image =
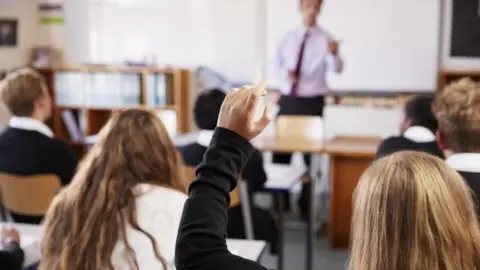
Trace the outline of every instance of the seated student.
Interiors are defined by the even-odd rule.
[[[182,161],[165,128],[160,119],[152,112],[139,109],[131,109],[122,112],[111,120],[99,134],[99,140],[92,148],[81,163],[71,184],[60,192],[54,200],[46,216],[44,225],[45,235],[43,240],[41,270],[55,270],[135,269],[144,270],[161,269],[171,269],[173,264],[175,240],[186,195],[187,186],[183,174]]]
[[[439,129],[437,134],[439,146],[446,151],[452,153],[447,157],[446,162],[460,173],[465,179],[474,193],[477,200],[480,199],[480,84],[469,79],[463,79],[459,81],[451,84],[437,94],[434,104],[434,108],[439,124]]]
[[[196,172],[197,179],[190,184],[189,195],[184,207],[176,243],[175,264],[178,270],[264,270],[265,268],[254,262],[232,254],[228,251],[226,243],[229,201],[229,192],[235,188],[239,177],[250,156],[255,150],[249,141],[262,132],[265,127],[269,124],[270,120],[265,111],[258,123],[253,123],[253,117],[256,105],[265,90],[266,83],[253,90],[249,87],[243,87],[238,90],[229,92],[224,101],[218,119],[218,125],[215,129],[210,143]]]
[[[349,262],[349,270],[364,269],[452,269],[480,269],[480,232],[474,205],[469,189],[459,174],[440,159],[425,153],[408,151],[403,151],[382,158],[373,163],[363,174],[355,191],[353,208],[351,254]]]
[[[401,269],[480,269],[480,233],[473,202],[467,187],[459,175],[437,158],[427,154],[418,152],[399,152],[376,161],[363,175],[355,194],[350,269]],[[228,94],[219,117],[219,123],[203,161],[197,170],[197,179],[191,184],[189,197],[185,205],[177,239],[176,256],[176,265],[178,270],[265,270],[265,268],[253,262],[231,254],[227,249],[225,235],[227,223],[228,192],[235,187],[237,178],[253,149],[249,141],[261,132],[268,124],[270,120],[266,114],[257,124],[251,121],[255,105],[264,87],[256,87],[253,98],[251,88],[244,88]]]
[[[20,246],[20,236],[18,232],[14,229],[2,229],[0,240],[0,268],[8,270],[19,270],[23,269],[24,257],[24,253]]]
[[[225,98],[225,93],[217,88],[203,93],[198,96],[194,106],[194,116],[196,124],[201,130],[196,142],[180,147],[179,150],[187,166],[197,167],[201,162],[212,138],[217,123],[221,105]],[[255,238],[268,241],[270,242],[274,252],[276,245],[277,231],[275,227],[275,223],[269,212],[252,205],[252,219]],[[266,173],[263,166],[263,159],[261,151],[255,150],[251,155],[245,167],[242,172],[241,177],[247,182],[250,192],[258,191],[262,189],[267,179]],[[245,231],[241,206],[239,205],[229,209],[228,213],[230,222],[229,223],[227,233],[229,238],[245,238]]]
[[[400,127],[401,136],[390,137],[384,140],[377,151],[376,157],[378,158],[399,151],[406,150],[421,151],[429,153],[443,159],[444,155],[437,143],[435,134],[438,128],[438,124],[436,119],[432,112],[432,104],[433,98],[421,96],[416,96],[407,102],[404,108],[404,118]]]
[[[52,101],[43,78],[33,70],[25,68],[8,74],[0,84],[1,98],[13,116],[10,120],[9,125],[0,135],[0,172],[9,174],[22,175],[54,174],[58,175],[63,185],[67,185],[71,180],[76,167],[76,159],[70,146],[55,138],[52,131],[44,122],[51,117],[52,109]],[[39,224],[43,217],[34,216],[28,216],[11,213],[15,222]]]

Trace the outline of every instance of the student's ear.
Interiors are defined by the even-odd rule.
[[[444,134],[442,130],[438,129],[436,133],[437,145],[438,143],[439,148],[443,150],[444,151],[449,151],[450,149],[446,140],[445,134]]]

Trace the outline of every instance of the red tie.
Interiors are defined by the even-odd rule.
[[[290,95],[290,96],[294,97],[297,96],[298,87],[298,83],[301,75],[301,70],[303,59],[305,46],[309,35],[307,31],[304,35],[300,48],[298,56],[298,58],[295,70],[294,71],[296,77],[296,81],[292,84]]]

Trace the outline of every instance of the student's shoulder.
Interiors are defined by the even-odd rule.
[[[181,192],[168,187],[165,187],[148,184],[139,184],[134,188],[134,192],[137,198],[137,204],[140,204],[156,209],[173,208],[177,206],[183,208],[183,206],[188,197],[187,195]]]
[[[387,138],[382,141],[377,150],[377,155],[376,153],[377,158],[390,154],[397,151],[401,149],[408,148],[409,144],[410,141],[401,136],[393,136]]]
[[[392,136],[384,139],[381,143],[381,145],[386,145],[402,143],[408,142],[408,140],[402,136]]]

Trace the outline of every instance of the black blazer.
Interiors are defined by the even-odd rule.
[[[472,192],[473,197],[477,207],[477,213],[480,218],[480,204],[479,206],[480,200],[480,172],[472,172],[460,171],[456,171],[464,178],[466,182],[469,186]]]
[[[0,269],[11,270],[21,270],[23,269],[24,257],[24,253],[23,251],[17,243],[13,242],[12,242],[8,244],[1,250],[0,251]]]
[[[254,151],[253,146],[239,135],[229,130],[217,127],[209,147],[205,153],[203,161],[196,170],[197,179],[190,185],[188,198],[185,204],[177,237],[175,257],[176,270],[266,270],[262,266],[254,262],[232,254],[228,251],[226,242],[229,200],[229,192],[235,188],[239,176],[249,157]]]
[[[387,155],[400,151],[404,151],[408,150],[413,151],[420,151],[428,153],[438,157],[442,159],[445,159],[443,152],[439,147],[436,141],[421,143],[410,140],[402,136],[393,136],[395,137],[390,137],[384,140],[379,147],[376,154],[376,159],[380,158]]]
[[[49,137],[39,132],[8,127],[0,134],[0,172],[18,175],[53,174],[58,175],[63,185],[67,185],[71,180],[75,171],[77,163],[73,150],[65,143],[57,139]],[[16,222],[37,224],[41,222],[42,217],[29,217],[12,213],[13,218]]]

